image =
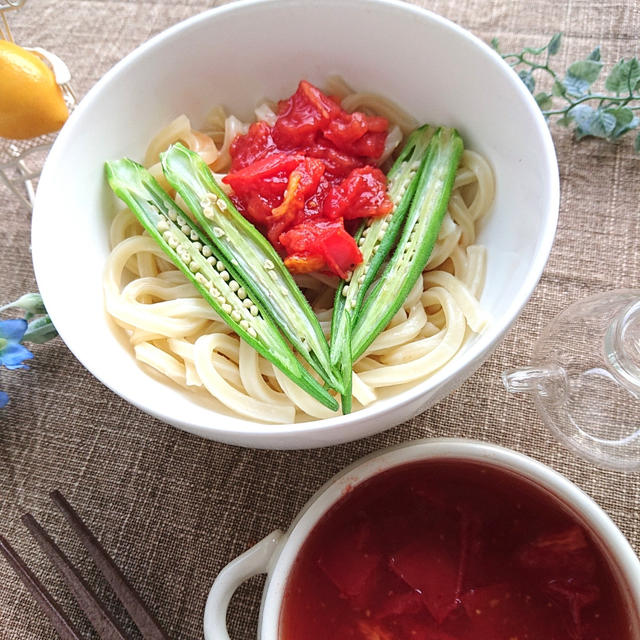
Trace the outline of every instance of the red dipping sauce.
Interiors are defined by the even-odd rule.
[[[231,186],[234,192],[232,198],[239,211],[259,228],[283,257],[288,269],[295,273],[326,271],[344,278],[351,269],[362,261],[361,253],[345,225],[356,219],[383,215],[391,211],[392,203],[386,193],[386,177],[375,165],[384,152],[388,126],[387,119],[343,111],[338,101],[326,95],[306,81],[301,81],[295,93],[278,104],[278,117],[273,127],[261,121],[252,124],[247,134],[237,136],[229,149],[232,159],[231,172],[222,180]]]
[[[472,463],[455,461],[429,461],[396,467],[362,483],[343,497],[315,526],[299,552],[287,582],[280,620],[279,640],[632,640],[629,620],[622,595],[609,566],[587,531],[552,497],[509,473]]]

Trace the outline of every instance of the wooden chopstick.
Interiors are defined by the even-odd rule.
[[[113,617],[98,600],[95,594],[66,556],[31,514],[28,513],[22,516],[22,521],[34,538],[44,553],[48,557],[59,572],[76,599],[81,608],[102,640],[130,640]]]
[[[77,631],[57,603],[4,537],[0,535],[0,550],[49,619],[62,640],[83,640],[82,636]]]
[[[61,511],[73,529],[107,581],[137,626],[145,640],[169,640],[169,638],[122,573],[94,536],[60,492],[56,490],[50,493],[51,498]]]

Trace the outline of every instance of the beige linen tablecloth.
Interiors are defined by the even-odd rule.
[[[59,487],[90,525],[174,639],[200,638],[205,597],[214,577],[223,566],[276,527],[286,527],[311,494],[335,472],[366,453],[404,440],[435,436],[463,436],[490,441],[521,451],[552,466],[583,488],[606,510],[636,548],[640,550],[640,476],[598,470],[554,443],[527,398],[506,395],[499,378],[502,369],[527,363],[534,343],[543,326],[571,301],[607,289],[638,286],[640,229],[638,160],[628,139],[617,146],[589,139],[577,144],[565,130],[554,128],[562,183],[562,200],[556,241],[542,280],[515,326],[490,360],[460,389],[419,417],[377,436],[343,446],[300,452],[257,451],[218,444],[183,433],[143,414],[106,389],[78,363],[59,339],[36,348],[31,371],[0,372],[0,388],[10,392],[11,404],[0,412],[0,531],[9,538],[86,632],[88,628],[64,587],[19,522],[20,514],[31,510],[57,538],[64,531],[64,547],[104,594],[95,569],[63,524],[46,495]],[[74,86],[80,97],[116,62],[153,34],[216,3],[197,0],[106,1],[102,0],[32,0],[9,18],[16,40],[23,45],[40,45],[60,55],[72,69]],[[459,23],[486,41],[497,35],[507,49],[545,43],[552,33],[561,29],[566,35],[558,60],[559,66],[585,55],[600,43],[608,67],[621,57],[639,54],[640,6],[636,0],[566,0],[435,0],[418,3]],[[29,245],[30,215],[7,190],[0,189],[0,304],[35,288]],[[0,636],[1,640],[49,639],[56,635],[4,561],[0,561]],[[229,619],[234,639],[254,639],[262,578],[257,578],[242,586],[232,604]]]

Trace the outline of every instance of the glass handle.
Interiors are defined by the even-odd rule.
[[[502,372],[501,377],[505,388],[512,393],[536,393],[542,396],[558,401],[564,398],[567,386],[567,375],[564,369],[552,363],[533,367],[526,367],[510,369]]]

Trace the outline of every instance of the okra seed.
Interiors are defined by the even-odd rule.
[[[285,288],[287,287],[282,286],[280,289],[281,292],[283,296],[288,296],[289,291]]]
[[[243,306],[247,308],[249,308],[254,305],[251,299],[245,297],[245,299],[243,299]]]
[[[207,205],[203,207],[203,216],[209,220],[213,220],[215,216],[215,213],[212,206],[208,204]]]
[[[358,242],[359,247],[360,246],[363,246],[366,240],[366,238],[365,237],[361,237]]]
[[[253,327],[249,327],[248,331],[249,335],[250,335],[255,338],[257,337],[257,333],[255,329]]]
[[[258,310],[257,306],[253,305],[252,305],[249,310],[252,316],[257,316],[259,311]]]
[[[168,213],[168,217],[173,221],[176,221],[177,217],[177,213],[174,210],[170,209]]]
[[[278,274],[276,270],[274,270],[276,269],[268,271],[268,272],[273,280],[277,280],[278,278]]]
[[[185,225],[186,223],[185,219],[181,216],[179,214],[176,218],[176,224],[181,227]]]
[[[198,272],[200,268],[200,267],[197,262],[193,261],[189,264],[189,269],[194,273]]]
[[[190,229],[189,235],[190,239],[195,242],[198,238],[199,237],[196,231],[192,229],[191,231]]]
[[[350,301],[350,305],[352,309],[355,309],[357,303],[355,299],[354,299]]]
[[[212,296],[217,298],[220,294],[219,290],[213,286],[213,283],[211,283],[211,290],[210,288],[211,294]]]
[[[213,229],[213,234],[217,237],[215,238],[220,238],[224,236],[225,235],[223,229],[217,226],[214,226]]]
[[[237,292],[239,299],[244,300],[246,299],[247,295],[246,290],[242,287],[240,287]]]
[[[225,304],[226,300],[224,297],[225,296],[220,295],[217,299],[218,302],[221,306]]]
[[[225,282],[228,282],[230,279],[230,274],[225,270],[221,272],[220,271],[220,275]]]
[[[235,280],[231,280],[229,283],[229,288],[234,292],[238,291],[239,287],[239,285]]]
[[[249,327],[249,322],[246,320],[241,320],[240,322],[240,326],[245,329],[248,329]]]
[[[222,305],[222,310],[226,312],[227,313],[231,313],[232,311],[233,310],[231,305],[227,303],[226,303]]]
[[[217,259],[213,256],[209,256],[208,258],[207,256],[207,261],[210,265],[215,266],[216,260]],[[204,251],[203,252],[204,254]]]
[[[234,310],[231,314],[232,319],[236,321],[237,322],[239,322],[241,318],[240,314],[238,311]]]
[[[182,225],[181,229],[182,233],[189,237],[191,229],[188,225],[184,224],[186,225]]]
[[[193,246],[193,248],[199,252],[200,252],[202,248],[202,244],[199,242],[194,242],[192,246]]]
[[[227,205],[225,201],[222,199],[218,199],[217,204],[218,208],[222,211],[224,211],[227,209]]]
[[[220,261],[218,260],[216,264],[216,269],[220,272],[224,270],[225,269],[224,264]]]
[[[343,287],[342,292],[342,294],[345,298],[348,294],[349,288],[348,284],[347,286]]]
[[[365,280],[365,275],[361,275],[358,279],[358,283],[361,284],[363,284]]]
[[[274,269],[274,265],[273,262],[268,259],[266,259],[263,264],[263,265],[266,270],[270,270]]]
[[[167,243],[168,243],[170,247],[175,249],[178,245],[178,241],[172,233],[167,239]]]
[[[208,258],[209,257],[212,255],[212,251],[210,247],[208,245],[204,245],[202,248],[202,254],[206,257]]]
[[[168,230],[170,228],[166,219],[163,218],[158,221],[157,225],[157,229],[159,232],[163,232]]]

